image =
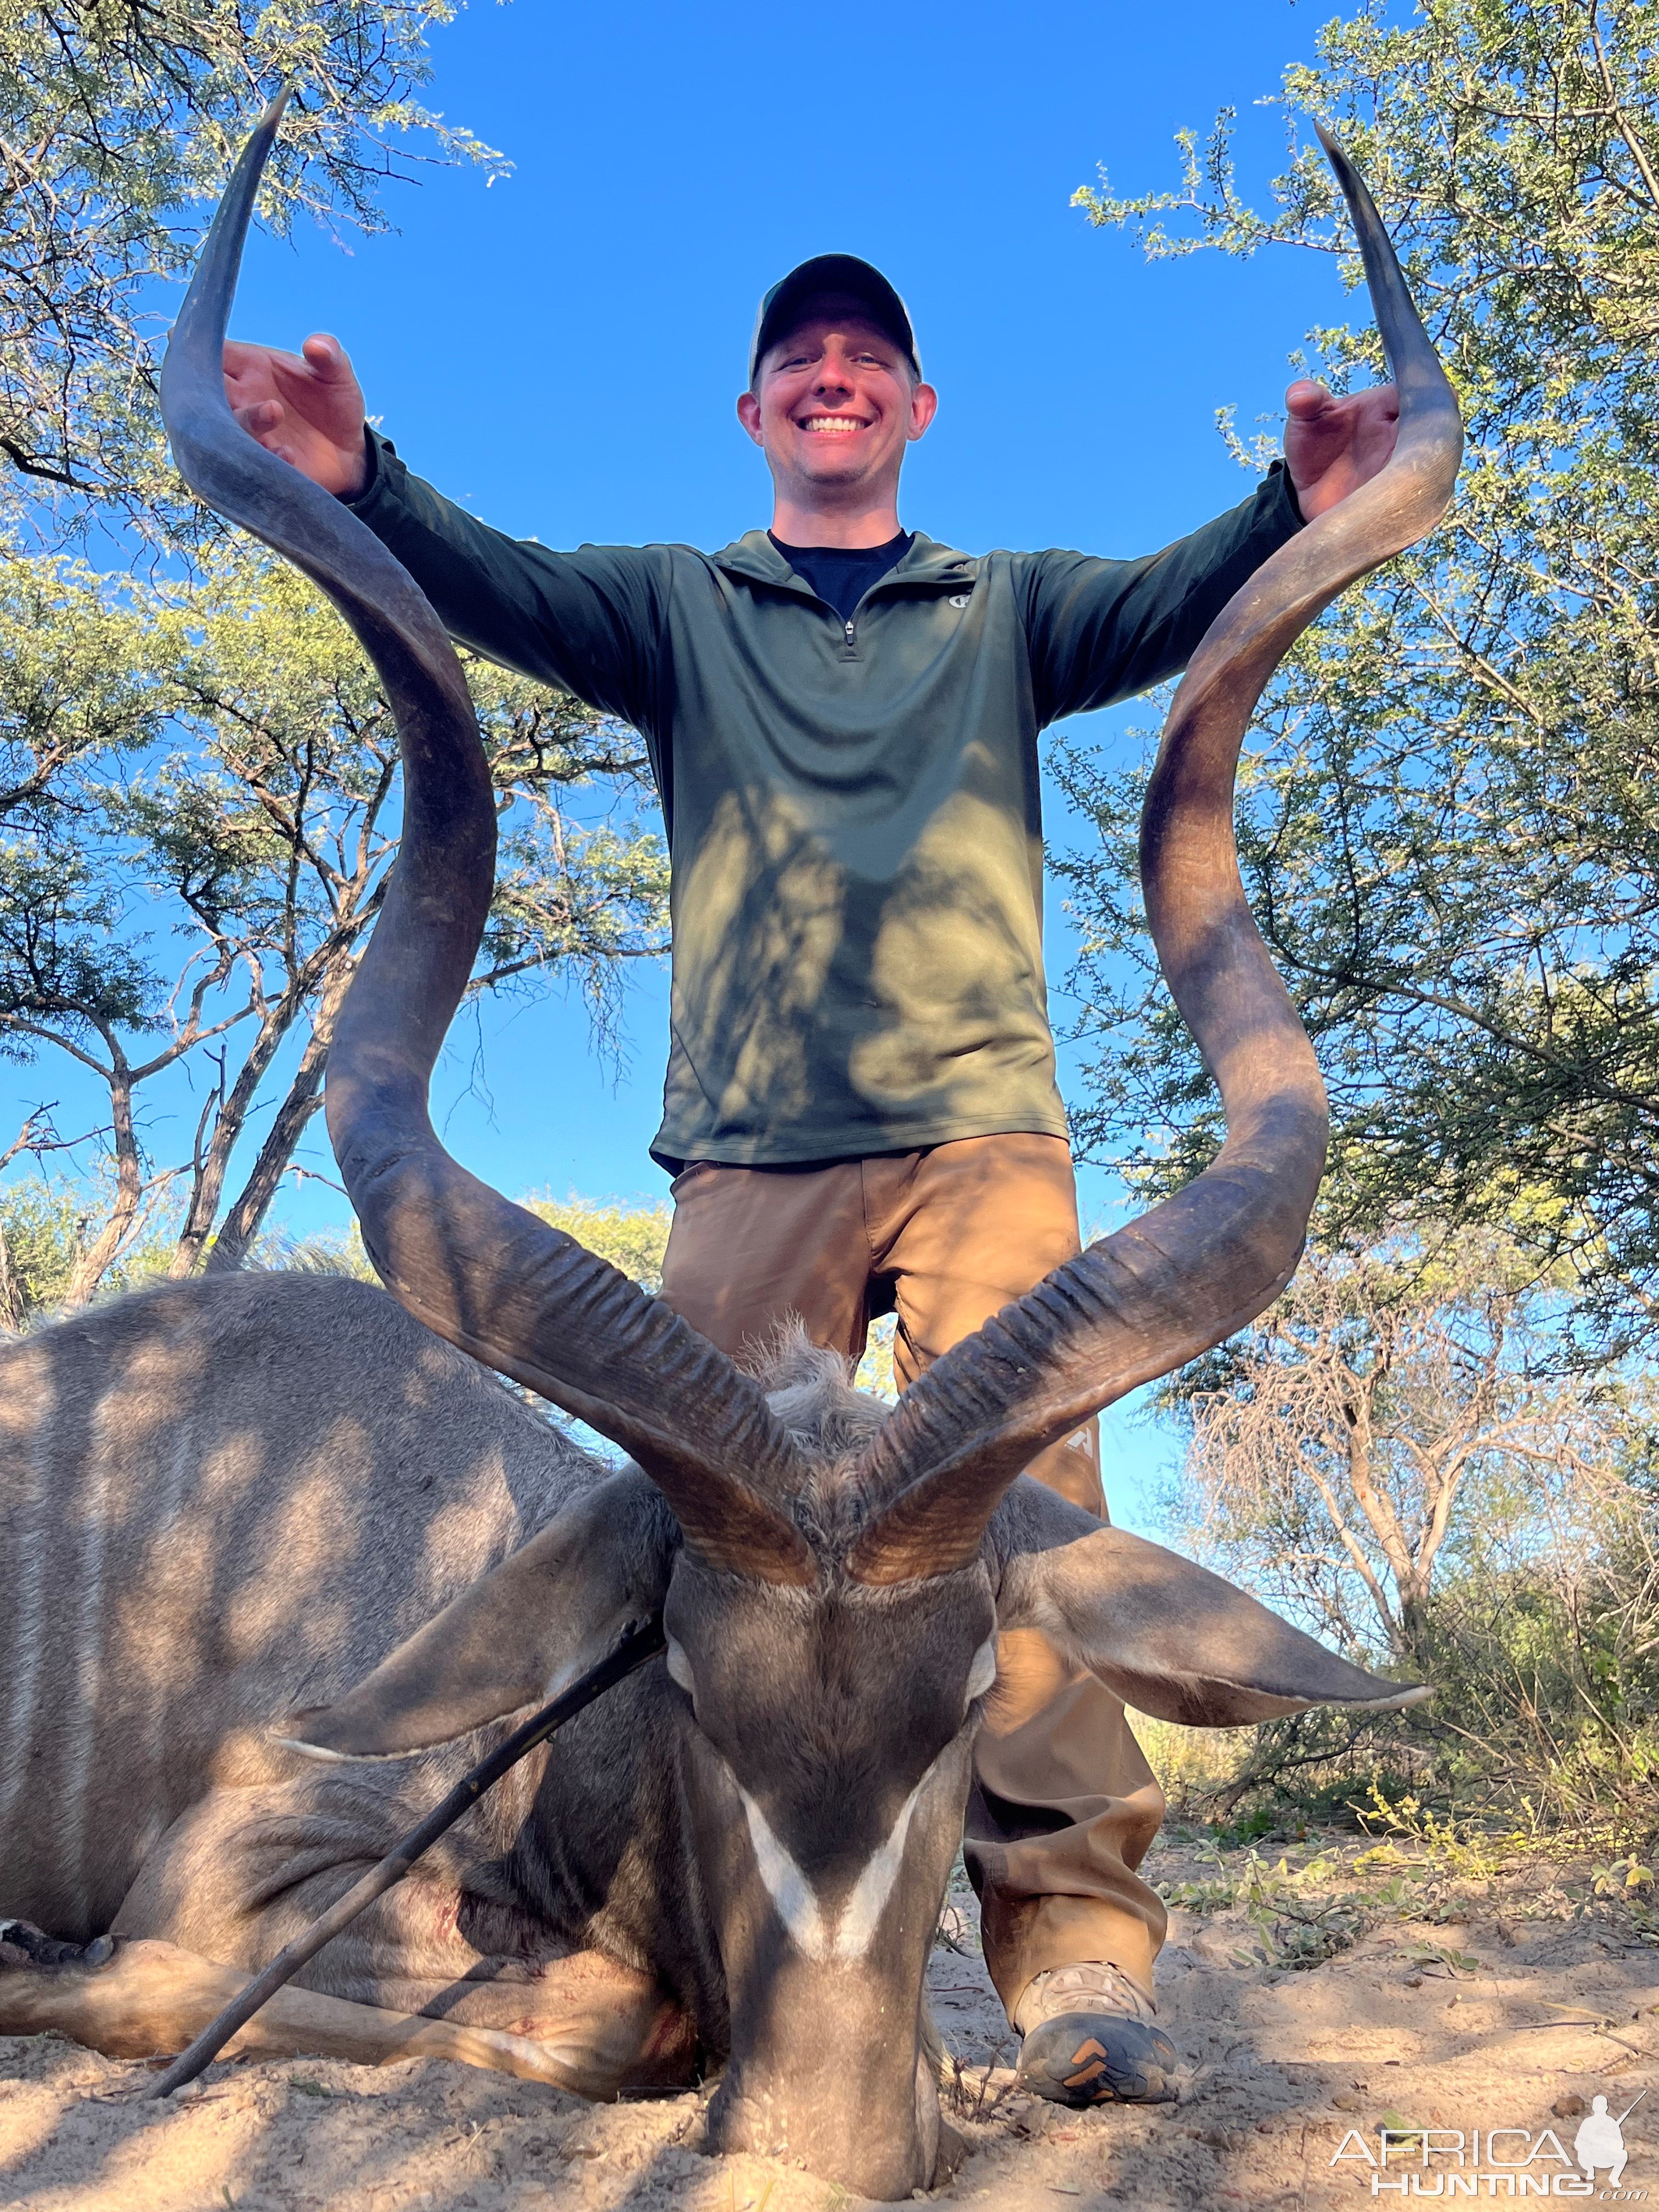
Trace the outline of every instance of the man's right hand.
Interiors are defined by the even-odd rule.
[[[222,352],[227,398],[236,420],[251,435],[326,490],[349,501],[367,488],[368,471],[363,396],[344,349],[332,336],[315,333],[305,340],[301,356],[256,344],[227,341]]]

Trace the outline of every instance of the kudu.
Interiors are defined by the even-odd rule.
[[[1425,532],[1449,500],[1461,442],[1455,407],[1365,191],[1334,146],[1401,398],[1399,446],[1382,473],[1273,556],[1218,617],[1176,696],[1146,802],[1141,866],[1163,969],[1222,1092],[1229,1134],[1210,1167],[1172,1200],[1092,1246],[945,1356],[886,1413],[798,1343],[767,1377],[745,1372],[580,1244],[500,1197],[447,1157],[428,1121],[427,1081],[478,948],[491,882],[496,814],[469,698],[451,646],[411,579],[349,512],[243,434],[225,407],[219,351],[251,204],[279,116],[273,108],[243,154],[168,350],[162,398],[178,465],[204,499],[295,562],[328,593],[370,653],[397,712],[405,773],[404,839],[383,913],[338,1022],[327,1088],[329,1130],[384,1293],[340,1281],[263,1276],[162,1289],[74,1318],[6,1352],[0,1394],[15,1599],[1,1790],[7,1908],[91,1948],[73,1959],[15,1923],[0,2027],[54,2025],[118,2051],[175,2046],[460,1770],[477,1735],[589,1667],[629,1621],[663,1616],[669,1646],[514,1776],[256,2023],[248,2042],[368,2055],[437,2049],[603,2094],[723,2063],[710,2144],[780,2151],[872,2197],[897,2198],[933,2179],[939,2115],[923,2051],[922,1974],[963,1814],[973,1740],[1003,1628],[1032,1626],[1139,1708],[1184,1723],[1235,1724],[1327,1702],[1393,1706],[1425,1694],[1363,1673],[1198,1566],[1093,1519],[1020,1474],[1033,1455],[1133,1388],[1214,1345],[1268,1305],[1293,1273],[1323,1164],[1326,1107],[1313,1053],[1249,917],[1232,846],[1232,778],[1250,709],[1285,648],[1345,585]],[[516,1405],[480,1368],[515,1379],[623,1448],[633,1464],[609,1474]]]

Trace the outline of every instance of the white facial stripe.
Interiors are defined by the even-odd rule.
[[[836,1955],[848,1963],[866,1953],[901,1867],[908,1828],[919,1796],[932,1772],[931,1767],[906,1799],[889,1834],[863,1869],[848,1899],[836,1932]]]
[[[671,1637],[666,1645],[666,1669],[671,1680],[690,1694],[694,1692],[695,1686],[691,1668],[684,1649]]]
[[[997,1671],[996,1640],[994,1634],[981,1646],[974,1659],[967,1683],[965,1702],[969,1703],[989,1690],[995,1680]]]
[[[936,1769],[931,1765],[902,1805],[888,1835],[864,1866],[833,1928],[827,1925],[823,1908],[810,1882],[775,1834],[757,1802],[739,1786],[759,1874],[792,1939],[805,1956],[818,1962],[851,1963],[865,1955],[873,1938],[899,1873],[915,1808]]]
[[[747,1819],[758,1871],[787,1929],[804,1955],[820,1961],[828,1954],[827,1934],[819,1905],[806,1878],[770,1826],[757,1802],[738,1785]]]

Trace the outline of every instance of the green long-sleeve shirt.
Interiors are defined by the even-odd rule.
[[[356,509],[415,576],[457,640],[631,724],[643,734],[662,801],[672,866],[672,1040],[657,1159],[777,1164],[866,1156],[1011,1130],[1066,1134],[1047,1013],[1041,934],[1042,850],[1037,737],[1046,724],[1120,701],[1177,672],[1226,599],[1300,524],[1282,468],[1237,508],[1152,556],[1121,562],[1062,550],[968,556],[921,536],[843,623],[759,530],[714,554],[670,544],[553,551],[487,528],[409,473],[392,447],[377,441],[374,479]]]

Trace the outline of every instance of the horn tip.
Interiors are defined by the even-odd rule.
[[[311,1741],[303,1735],[286,1731],[303,1724],[308,1716],[298,1714],[267,1730],[268,1740],[275,1746],[295,1752],[310,1759],[323,1763],[350,1763],[349,1755]]]
[[[1314,118],[1313,127],[1345,198],[1352,203],[1356,187],[1363,188],[1357,169],[1344,144],[1323,122]]]
[[[292,80],[284,80],[267,103],[250,131],[243,149],[242,160],[263,168],[284,112],[296,88]]]
[[[1361,1709],[1377,1712],[1401,1711],[1422,1705],[1436,1694],[1437,1686],[1431,1684],[1420,1684],[1409,1686],[1382,1698],[1364,1701]]]

